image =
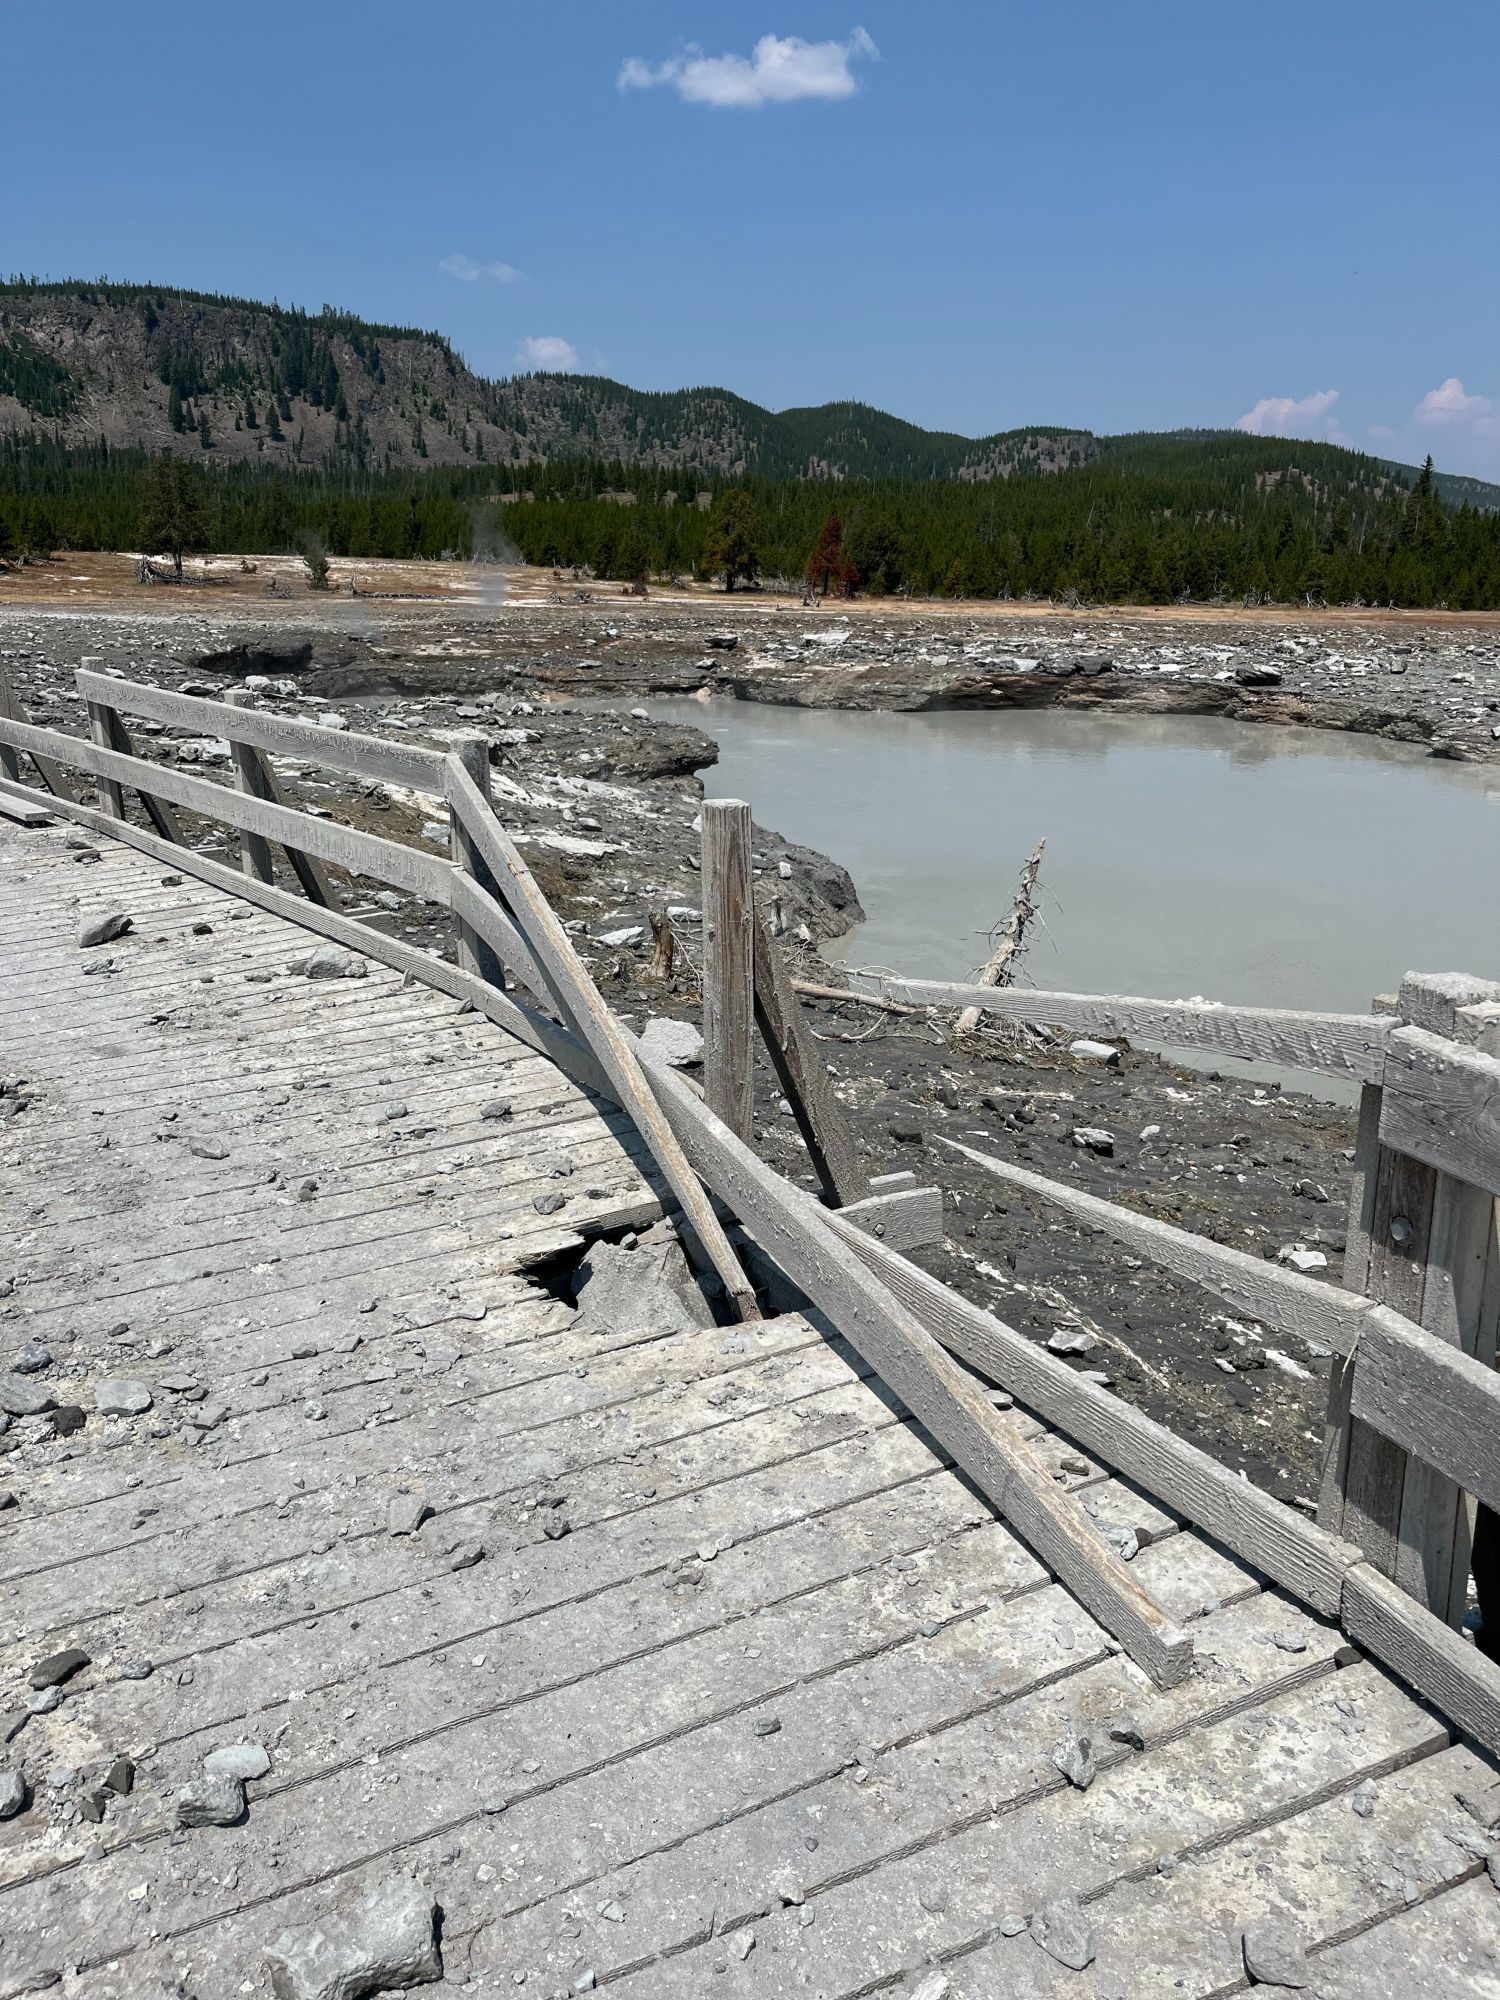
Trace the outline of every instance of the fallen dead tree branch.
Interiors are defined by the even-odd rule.
[[[1034,893],[1045,845],[1043,840],[1038,842],[1023,868],[1015,899],[993,954],[979,975],[978,985],[997,988],[1011,983],[1024,945],[1026,927],[1036,912]],[[960,1013],[954,1027],[954,1036],[965,1037],[974,1033],[979,1026],[981,1009],[969,1005]]]

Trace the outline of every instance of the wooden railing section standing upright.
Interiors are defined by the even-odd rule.
[[[721,895],[712,861],[704,901],[736,930],[721,974],[711,953],[706,1001],[720,1024],[707,1043],[709,1092],[733,1113],[727,1121],[613,1017],[492,806],[482,738],[441,750],[323,729],[276,713],[80,672],[90,739],[30,726],[10,702],[0,720],[0,809],[32,823],[46,807],[461,998],[632,1116],[738,1315],[756,1315],[755,1294],[713,1204],[717,1201],[831,1321],[1106,1628],[1162,1686],[1191,1671],[1192,1641],[1163,1614],[1013,1425],[1006,1425],[961,1361],[1344,1629],[1492,1750],[1500,1750],[1500,1669],[1461,1634],[1476,1506],[1482,1601],[1500,1493],[1500,1377],[1493,1366],[1500,1293],[1494,1198],[1500,1187],[1500,987],[1452,975],[1408,978],[1391,1010],[1349,1016],[888,980],[885,989],[903,1005],[962,1009],[1253,1057],[1358,1080],[1364,1092],[1345,1289],[1326,1285],[963,1147],[998,1177],[1037,1192],[1275,1327],[1322,1341],[1337,1355],[1321,1522],[1307,1520],[920,1269],[896,1247],[930,1235],[936,1191],[866,1183],[825,1071],[745,888],[749,813],[705,808],[706,846],[737,874],[736,897]],[[453,844],[448,859],[287,806],[266,759],[280,754],[424,793],[447,803]],[[769,1170],[752,1151],[746,1117],[750,1019],[758,1024],[822,1185],[821,1201]],[[450,964],[344,912],[330,868],[391,883],[452,912],[460,962]],[[228,740],[234,788],[132,754],[121,713]],[[238,867],[186,844],[177,810],[232,826],[241,838]],[[75,799],[61,772],[82,770],[101,788],[98,807]],[[274,846],[282,846],[300,894],[275,882]],[[141,798],[150,830],[128,818],[128,793]],[[22,781],[23,757],[44,773],[43,787]]]

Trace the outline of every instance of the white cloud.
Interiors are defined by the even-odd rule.
[[[1331,389],[1315,392],[1303,398],[1275,397],[1262,398],[1235,422],[1234,428],[1259,436],[1314,435],[1343,437],[1336,419],[1330,419],[1328,414],[1339,399],[1340,391]]]
[[[1482,434],[1500,434],[1500,416],[1492,399],[1482,394],[1467,394],[1459,378],[1449,377],[1437,388],[1426,393],[1412,412],[1415,421],[1428,425],[1458,425],[1471,426]]]
[[[683,55],[653,65],[633,56],[625,60],[616,81],[621,91],[671,85],[685,101],[721,107],[754,108],[806,99],[837,100],[855,95],[859,86],[851,65],[859,59],[878,59],[878,48],[863,27],[856,27],[844,41],[809,42],[798,36],[765,35],[758,40],[750,57],[735,55],[707,56],[697,45],[690,45]]]
[[[437,268],[444,274],[465,283],[473,282],[483,277],[504,284],[519,282],[525,276],[519,269],[506,262],[479,262],[462,253],[456,252],[441,259]]]
[[[553,335],[525,337],[520,343],[515,356],[516,365],[527,369],[560,372],[575,371],[578,366],[578,354],[573,345],[563,337]]]

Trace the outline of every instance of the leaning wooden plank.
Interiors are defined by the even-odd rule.
[[[903,1250],[936,1244],[942,1242],[944,1230],[942,1190],[936,1187],[914,1186],[871,1195],[861,1200],[842,1205],[839,1211],[843,1217],[890,1247]]]
[[[518,931],[495,900],[467,874],[457,874],[450,886],[450,905],[456,917],[472,930],[539,1001],[563,1012],[552,985]]]
[[[609,1078],[615,1100],[628,1111],[681,1204],[685,1216],[725,1286],[740,1319],[759,1319],[753,1286],[742,1269],[711,1204],[661,1112],[642,1070],[632,1041],[608,1009],[560,921],[537,886],[525,862],[460,760],[452,755],[445,766],[444,795],[451,811],[462,817],[467,835],[503,893],[530,949],[578,1031]]]
[[[1500,1753],[1500,1665],[1481,1655],[1471,1643],[1410,1598],[1393,1582],[1363,1562],[1349,1570],[1343,1582],[1342,1624],[1352,1640],[1392,1670],[1491,1753]]]
[[[189,847],[179,849],[155,835],[70,800],[53,803],[46,793],[33,790],[27,796],[48,802],[52,811],[120,840],[187,874],[284,918],[303,929],[339,943],[469,1005],[559,1067],[580,1086],[613,1103],[613,1087],[589,1049],[568,1030],[470,974],[367,925],[268,884],[259,883]]]
[[[4,781],[0,781],[0,815],[22,826],[39,826],[49,824],[52,816],[48,809],[13,793]]]
[[[1372,1228],[1380,1164],[1379,1123],[1382,1094],[1379,1085],[1366,1083],[1361,1088],[1357,1133],[1351,1172],[1342,1285],[1347,1292],[1367,1295],[1372,1260]],[[1343,1531],[1353,1419],[1349,1410],[1354,1364],[1351,1355],[1335,1356],[1330,1370],[1321,1458],[1317,1510],[1318,1524],[1334,1535]]]
[[[157,795],[155,787],[140,787],[136,788],[141,805],[160,836],[179,845],[182,841],[181,829],[169,806]],[[108,747],[124,755],[136,756],[134,745],[118,713],[111,707],[102,710]]]
[[[315,853],[311,852],[305,840],[297,844],[283,841],[283,849],[288,863],[308,899],[327,908],[338,908],[340,898]],[[236,767],[236,783],[242,792],[283,808],[286,802],[271,768],[255,750],[233,746]],[[248,832],[242,838],[252,842],[257,836]]]
[[[1161,1687],[1178,1685],[1191,1671],[1192,1643],[1136,1584],[1116,1554],[1104,1544],[1076,1498],[1059,1489],[1042,1459],[1004,1425],[977,1385],[890,1291],[864,1267],[826,1211],[759,1161],[665,1065],[643,1055],[642,1063],[682,1145],[716,1194],[734,1211],[780,1268],[797,1283],[1083,1604]],[[865,1243],[856,1226],[844,1225],[849,1235]]]
[[[835,1211],[825,1221],[945,1347],[1011,1391],[1028,1408],[1268,1576],[1324,1615],[1337,1615],[1344,1571],[1362,1558],[1360,1550],[1324,1532],[1116,1396],[1084,1378],[1016,1330],[958,1295],[896,1252],[862,1234]]]
[[[817,1048],[804,1029],[790,979],[759,911],[752,909],[754,1017],[823,1187],[835,1205],[845,1207],[862,1199],[868,1186],[848,1124]]]
[[[1493,1193],[1500,1193],[1500,1059],[1418,1028],[1404,1027],[1392,1035],[1386,1057],[1380,1134],[1383,1144]]]
[[[1354,1374],[1352,1404],[1354,1413],[1480,1499],[1500,1508],[1500,1372],[1385,1308],[1374,1305],[1365,1317]]]
[[[74,789],[62,767],[52,759],[33,755],[33,761],[42,778],[45,789],[62,798],[71,799],[75,796]],[[25,722],[27,718],[4,666],[0,664],[0,720]],[[20,777],[13,753],[0,749],[0,770],[6,778],[19,783]]]
[[[1085,995],[882,977],[880,991],[898,1002],[939,1007],[975,1007],[988,1014],[1074,1029],[1086,1034],[1117,1034],[1361,1080],[1379,1080],[1387,1040],[1397,1024],[1377,1016],[1308,1012],[1119,996]]]
[[[91,745],[78,738],[0,720],[0,739],[30,752],[39,748],[118,786],[148,784],[173,803],[245,831],[256,832],[289,848],[298,848],[350,871],[391,882],[446,906],[453,869],[451,863],[369,833],[304,814],[269,800],[256,799],[225,786]]]
[[[395,744],[353,732],[327,729],[275,713],[177,693],[151,685],[119,680],[80,669],[74,676],[81,695],[169,725],[248,744],[264,751],[295,757],[371,779],[441,795],[444,753],[419,746]]]
[[[755,1012],[750,808],[744,801],[733,799],[705,800],[701,814],[701,865],[703,936],[703,1080],[708,1103],[737,1136],[748,1143],[753,1132],[753,1024]]]
[[[945,1137],[942,1143],[1004,1181],[1038,1195],[1179,1276],[1204,1286],[1228,1303],[1274,1329],[1348,1354],[1371,1304],[1337,1286],[1322,1283],[1037,1174]]]

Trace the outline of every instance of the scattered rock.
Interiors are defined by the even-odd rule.
[[[566,1194],[560,1190],[549,1190],[537,1193],[532,1200],[532,1206],[538,1214],[545,1215],[557,1213],[565,1206],[568,1198]]]
[[[45,1657],[32,1668],[29,1678],[31,1687],[40,1690],[61,1686],[91,1663],[89,1654],[76,1647],[66,1649]]]
[[[182,1827],[237,1825],[246,1816],[246,1802],[243,1781],[228,1775],[206,1775],[183,1786],[178,1793],[176,1805],[178,1825]]]
[[[1048,1955],[1069,1968],[1080,1971],[1092,1963],[1096,1955],[1094,1934],[1075,1898],[1065,1897],[1049,1903],[1032,1916],[1029,1927],[1032,1938]]]
[[[602,1241],[592,1244],[571,1275],[571,1286],[580,1311],[591,1325],[604,1326],[618,1333],[647,1329],[683,1332],[713,1326],[713,1315],[696,1283],[674,1234],[648,1232],[632,1250]]]
[[[49,1350],[38,1342],[29,1342],[21,1348],[12,1360],[11,1368],[14,1373],[21,1375],[29,1375],[41,1372],[52,1365],[53,1357]]]
[[[31,1381],[20,1375],[8,1373],[0,1375],[0,1412],[19,1417],[39,1415],[53,1409],[55,1400],[52,1394],[44,1385]]]
[[[362,2000],[362,1996],[433,1982],[442,1977],[442,1963],[437,1940],[437,1906],[429,1893],[410,1874],[400,1873],[346,1891],[325,1921],[299,1931],[284,1931],[266,1952],[275,2000]]]
[[[1254,1983],[1300,1990],[1312,1985],[1312,1975],[1300,1937],[1291,1923],[1275,1919],[1264,1921],[1244,1930],[1240,1937],[1246,1973]]]
[[[1113,1157],[1115,1146],[1114,1134],[1101,1128],[1082,1126],[1074,1126],[1070,1134],[1074,1147],[1089,1151],[1100,1157]]]
[[[1069,1054],[1076,1059],[1118,1068],[1121,1060],[1120,1050],[1116,1047],[1086,1038],[1081,1038],[1069,1043]]]
[[[0,1820],[7,1820],[14,1817],[24,1810],[29,1795],[22,1771],[14,1767],[0,1768]]]
[[[1052,1333],[1047,1342],[1047,1348],[1055,1354],[1085,1356],[1094,1352],[1098,1345],[1097,1337],[1084,1330],[1059,1328]]]
[[[59,1405],[51,1413],[54,1434],[60,1436],[71,1436],[86,1426],[87,1412],[79,1405]]]
[[[120,1796],[128,1796],[133,1790],[135,1775],[135,1766],[132,1760],[123,1755],[115,1759],[110,1766],[103,1781],[105,1786],[111,1791]]]
[[[271,1769],[271,1758],[263,1746],[252,1742],[242,1742],[222,1746],[209,1753],[203,1767],[205,1776],[213,1778],[226,1777],[244,1782],[264,1777]]]
[[[1057,1743],[1051,1754],[1051,1762],[1075,1789],[1087,1790],[1097,1775],[1090,1739],[1073,1732]]]
[[[640,1051],[674,1068],[686,1067],[701,1061],[704,1036],[694,1023],[665,1017],[653,1017],[647,1024],[639,1039]]]
[[[117,940],[132,930],[132,919],[125,911],[115,910],[85,921],[79,929],[78,943],[82,950]]]
[[[330,943],[326,943],[315,950],[305,959],[296,963],[294,968],[310,979],[361,978],[367,976],[368,967],[364,960]]]
[[[389,1534],[397,1537],[414,1535],[433,1511],[419,1494],[399,1494],[392,1497],[388,1505],[387,1528]]]
[[[942,1971],[934,1971],[922,1980],[920,1984],[911,1991],[909,2000],[946,2000],[952,1992],[951,1982]]]
[[[479,1114],[483,1121],[498,1122],[511,1119],[513,1115],[513,1106],[509,1100],[495,1098],[483,1106]]]
[[[1299,1273],[1309,1275],[1328,1270],[1328,1258],[1323,1252],[1298,1244],[1284,1246],[1277,1252],[1277,1261]]]
[[[150,1389],[142,1382],[126,1378],[108,1378],[98,1383],[95,1394],[95,1406],[99,1413],[109,1415],[140,1415],[151,1409],[153,1400]]]

